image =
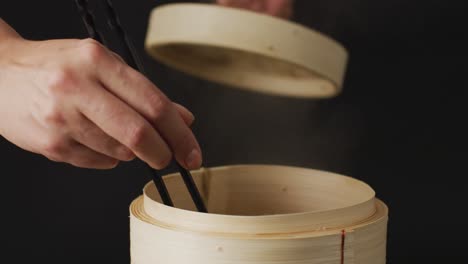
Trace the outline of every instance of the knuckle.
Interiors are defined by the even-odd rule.
[[[118,151],[117,150],[119,156],[121,160],[125,161],[129,161],[134,159],[135,157],[134,153],[125,147],[121,146],[123,147],[120,147]]]
[[[131,149],[139,149],[144,142],[148,132],[147,131],[147,127],[142,121],[141,123],[133,125],[128,130],[129,132],[127,133],[128,145]]]
[[[61,111],[60,112],[60,108],[56,103],[52,103],[44,113],[43,115],[44,121],[46,124],[59,125],[64,125],[66,121]]]
[[[111,51],[110,53],[113,57],[114,58],[118,60],[119,61],[124,63],[124,61],[122,57],[118,54],[115,52]]]
[[[163,169],[167,167],[170,163],[172,158],[172,154],[169,152],[162,155],[158,156],[157,161],[156,159],[152,165],[152,166],[157,169]]]
[[[50,74],[49,81],[47,87],[50,94],[54,96],[59,96],[73,91],[76,86],[75,83],[75,78],[73,73],[70,69],[64,68],[59,68]]]
[[[129,73],[128,71],[129,67],[127,64],[119,62],[115,62],[117,63],[114,63],[115,67],[115,72],[117,76],[121,76],[124,80],[128,79],[129,76],[130,78]]]
[[[105,53],[105,51],[102,45],[98,42],[93,39],[85,39],[83,41],[81,53],[82,58],[88,63],[93,64],[97,63],[102,57]]]
[[[148,107],[148,113],[150,120],[154,121],[158,120],[168,112],[171,106],[171,105],[168,99],[161,95],[156,93],[151,93],[153,94],[147,97]]]
[[[48,99],[43,105],[42,103],[39,109],[39,113],[42,120],[45,124],[60,125],[66,124],[65,123],[65,119],[63,113],[63,105],[64,101],[60,93],[53,92],[55,93],[51,94],[50,94]]]
[[[43,146],[43,153],[48,157],[53,160],[64,160],[64,156],[66,152],[66,145],[64,140],[59,137],[48,137],[50,138],[46,138],[46,139]]]

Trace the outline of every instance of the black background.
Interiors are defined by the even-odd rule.
[[[174,100],[187,106],[197,117],[194,130],[203,148],[206,166],[246,163],[263,163],[302,166],[332,171],[352,176],[370,184],[390,208],[388,243],[388,263],[466,263],[466,197],[467,189],[465,164],[467,155],[465,142],[467,134],[461,129],[467,119],[466,101],[468,84],[466,10],[462,5],[464,1],[348,0],[344,1],[330,0],[296,1],[294,20],[331,36],[345,45],[351,53],[343,93],[336,98],[324,100],[300,100],[259,95],[213,84],[176,72],[150,59],[142,49],[149,12],[156,6],[170,1],[114,1],[123,25],[140,51],[150,78]],[[49,263],[129,263],[128,206],[150,178],[139,161],[123,164],[111,171],[86,170],[52,162],[43,157],[25,152],[0,137],[2,212],[2,240],[8,244],[1,248],[18,259],[10,263],[24,263],[28,260]],[[39,40],[53,38],[83,38],[87,33],[72,1],[11,1],[1,0],[0,16],[26,38]]]

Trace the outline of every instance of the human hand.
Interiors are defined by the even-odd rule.
[[[194,119],[193,115],[185,108],[172,102],[144,76],[124,63],[119,57],[92,39],[78,40],[71,39],[65,40],[30,41],[17,37],[0,41],[0,135],[22,148],[45,156],[54,161],[66,162],[79,167],[104,169],[115,167],[119,161],[128,161],[137,156],[154,168],[159,169],[164,168],[174,156],[178,162],[188,169],[194,169],[201,165],[201,151],[199,145],[189,127]]]
[[[293,11],[293,0],[216,0],[217,3],[221,5],[240,8],[248,9],[254,11],[264,13],[275,16],[287,19],[291,18]]]

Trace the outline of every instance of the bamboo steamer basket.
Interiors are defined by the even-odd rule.
[[[325,35],[312,29],[290,21],[241,9],[220,6],[212,4],[168,4],[157,7],[151,12],[145,43],[146,51],[155,59],[169,66],[189,74],[211,81],[246,90],[273,95],[303,98],[325,98],[337,95],[341,90],[348,57],[346,49],[339,43]]]
[[[328,172],[304,168],[269,165],[237,165],[203,169],[191,172],[207,206],[209,214],[197,212],[180,174],[165,175],[164,179],[176,207],[165,207],[152,181],[145,186],[142,195],[134,200],[130,206],[130,219],[131,259],[133,264],[152,264],[156,263],[231,264],[245,263],[256,264],[382,264],[386,262],[386,238],[388,210],[385,204],[375,197],[375,193],[370,186],[356,179]],[[241,89],[278,96],[305,98],[325,98],[337,95],[341,90],[348,57],[346,49],[339,43],[315,30],[281,19],[248,11],[209,4],[169,4],[155,8],[151,14],[145,44],[146,51],[155,59],[171,67],[201,78]]]
[[[383,264],[386,260],[386,236],[388,211],[386,205],[375,197],[375,193],[370,186],[356,179],[328,172],[305,168],[269,165],[237,165],[211,168],[204,168],[193,172],[193,177],[207,205],[209,214],[196,212],[193,203],[179,174],[173,174],[163,177],[176,207],[170,207],[163,205],[154,185],[149,182],[144,188],[143,195],[135,199],[130,206],[131,244],[131,257],[134,264],[166,263],[177,264],[187,263],[200,264],[274,263],[307,264]]]

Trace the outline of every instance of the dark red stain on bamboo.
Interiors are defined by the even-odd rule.
[[[344,264],[344,255],[345,245],[346,231],[343,229],[341,232],[341,264]]]

